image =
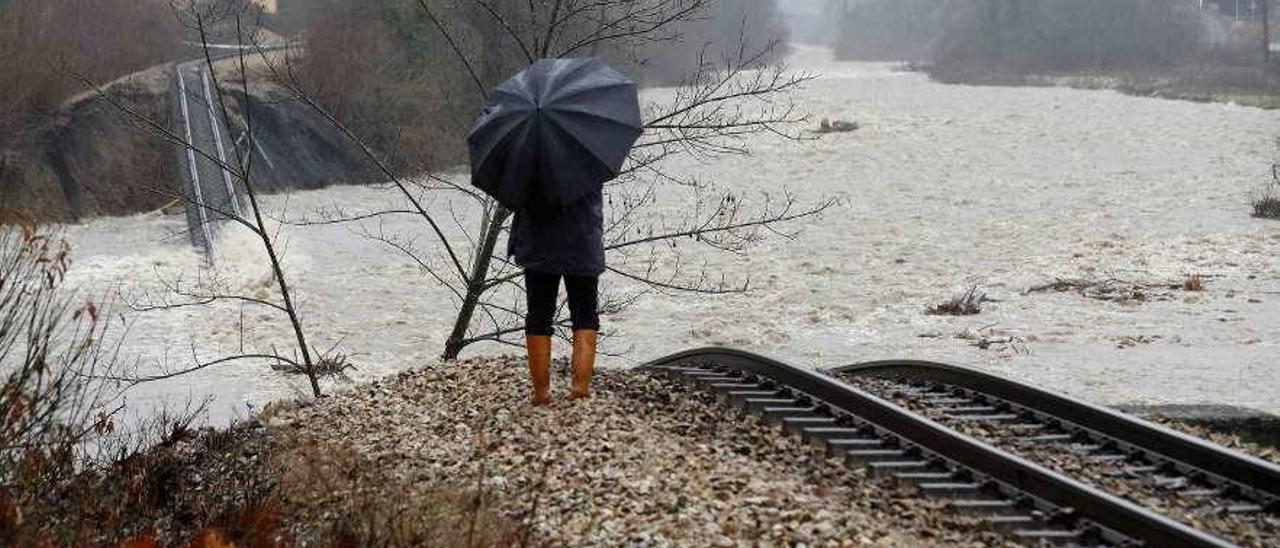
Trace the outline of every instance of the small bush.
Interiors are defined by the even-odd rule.
[[[1198,274],[1190,274],[1181,286],[1184,291],[1191,291],[1196,292],[1205,290],[1205,284],[1203,278]]]
[[[1258,192],[1253,201],[1253,216],[1257,218],[1270,219],[1280,219],[1280,162],[1272,165],[1272,181],[1265,186],[1262,190]]]
[[[499,495],[485,484],[483,465],[479,466],[474,479],[465,479],[472,474],[461,470],[456,485],[443,486],[405,482],[348,444],[320,441],[301,435],[284,439],[270,457],[268,465],[279,474],[279,481],[269,498],[290,520],[297,523],[298,541],[324,546],[455,546],[471,548],[481,546],[513,546],[530,533],[498,513]]]
[[[1253,207],[1253,216],[1258,218],[1271,219],[1280,219],[1280,198],[1273,196],[1266,196],[1254,200]]]
[[[91,461],[88,446],[101,444],[115,430],[114,417],[119,408],[111,407],[111,391],[97,378],[112,374],[115,362],[114,349],[104,341],[108,316],[92,301],[81,300],[61,286],[70,261],[70,246],[58,236],[36,226],[14,222],[9,216],[0,215],[0,428],[0,537],[16,538],[23,527],[25,507],[59,489],[67,477]]]

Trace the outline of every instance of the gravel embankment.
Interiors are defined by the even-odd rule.
[[[274,432],[307,436],[320,443],[347,443],[390,476],[417,485],[454,485],[463,477],[496,492],[498,514],[530,525],[538,542],[554,545],[726,546],[747,545],[841,546],[860,545],[923,546],[996,546],[1009,541],[943,509],[939,501],[919,498],[903,488],[869,478],[751,416],[736,416],[709,395],[635,371],[599,370],[593,399],[568,401],[564,366],[560,365],[553,385],[557,399],[548,409],[528,406],[523,358],[498,358],[445,364],[385,379],[308,405],[275,411],[268,422]]]
[[[1206,427],[1156,415],[1144,417],[1149,420],[1178,431],[1205,439],[1211,442],[1273,463],[1280,464],[1280,448],[1248,441],[1237,435],[1211,429]]]

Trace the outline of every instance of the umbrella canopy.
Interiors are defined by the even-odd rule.
[[[509,209],[520,211],[530,207],[563,208],[617,176],[630,149],[642,131],[636,84],[597,58],[566,58],[562,59],[541,59],[495,88],[468,136],[473,185],[483,190]]]

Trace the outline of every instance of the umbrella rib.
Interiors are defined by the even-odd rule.
[[[575,90],[559,95],[553,94],[548,98],[548,102],[556,102],[568,100],[584,93],[611,89],[619,87],[635,87],[634,82],[623,80],[619,80],[602,85],[595,85]]]
[[[642,133],[642,129],[639,124],[633,125],[627,122],[608,117],[602,114],[588,110],[574,107],[551,107],[545,110],[556,112],[561,112],[588,117],[626,128],[638,133]]]

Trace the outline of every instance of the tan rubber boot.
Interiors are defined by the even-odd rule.
[[[533,389],[532,404],[536,406],[545,405],[550,402],[550,375],[551,353],[551,337],[539,335],[526,335],[526,342],[529,366]]]
[[[573,331],[573,351],[571,360],[572,372],[572,381],[571,396],[575,398],[584,398],[589,396],[589,390],[596,352],[598,331],[589,329],[581,329]]]

